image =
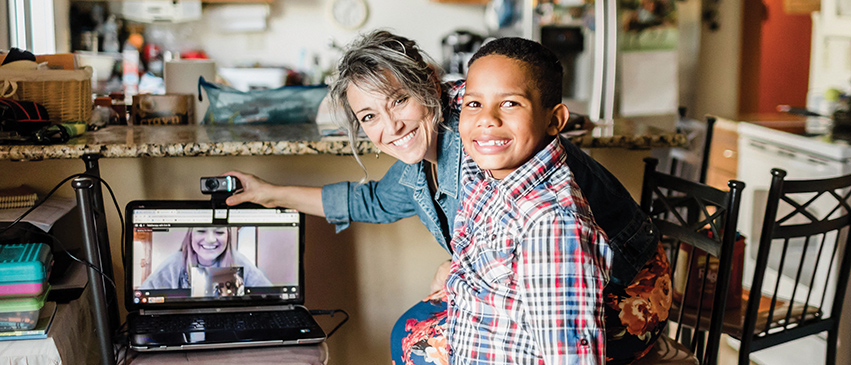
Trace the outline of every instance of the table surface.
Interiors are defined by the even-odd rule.
[[[261,155],[351,154],[353,150],[347,138],[342,136],[329,136],[322,132],[334,128],[330,125],[304,124],[284,125],[188,125],[166,126],[110,126],[97,131],[87,132],[63,144],[43,145],[0,145],[0,160],[75,159],[87,154],[97,154],[107,158],[136,157],[236,156]],[[572,142],[582,148],[616,148],[639,149],[662,147],[677,147],[686,145],[686,136],[675,131],[671,128],[662,128],[647,124],[625,120],[609,125],[587,125],[585,129],[567,134]],[[362,154],[380,153],[370,141],[362,139],[356,142],[356,152]]]
[[[126,365],[167,364],[252,364],[311,365],[328,364],[328,348],[325,342],[315,345],[282,346],[245,348],[221,350],[202,350],[171,352],[151,352],[139,353],[131,350],[127,356]]]

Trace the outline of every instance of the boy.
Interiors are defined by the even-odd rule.
[[[448,322],[449,361],[454,364],[480,363],[493,364],[605,364],[605,338],[603,322],[603,289],[608,280],[611,255],[605,234],[595,223],[587,203],[573,180],[573,175],[565,163],[564,150],[557,136],[567,121],[568,109],[560,103],[562,72],[557,57],[538,43],[520,38],[502,38],[487,43],[471,58],[459,127],[460,135],[467,154],[462,169],[463,201],[456,217],[452,242],[453,260],[446,286],[449,299]]]

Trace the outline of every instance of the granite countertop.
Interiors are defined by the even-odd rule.
[[[63,144],[45,145],[0,145],[0,160],[30,160],[79,158],[87,154],[97,154],[109,158],[132,157],[238,156],[259,155],[352,154],[352,148],[346,137],[334,136],[323,136],[320,130],[325,128],[315,124],[292,124],[288,125],[191,125],[169,126],[112,126],[96,131],[86,133]],[[570,133],[570,139],[581,148],[616,148],[639,149],[663,147],[677,147],[686,145],[686,135],[648,126],[621,122],[619,127],[590,127],[584,131]],[[380,153],[378,149],[368,140],[358,140],[356,148],[358,154]]]

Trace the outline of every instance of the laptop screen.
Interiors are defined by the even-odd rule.
[[[282,208],[265,208],[257,206],[213,209],[209,201],[183,202],[150,201],[129,203],[127,211],[128,227],[125,243],[129,253],[126,279],[130,283],[128,305],[149,309],[191,305],[244,304],[251,302],[303,303],[303,275],[300,263],[303,244],[303,214],[295,210]]]

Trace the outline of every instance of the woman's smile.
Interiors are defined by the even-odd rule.
[[[400,138],[390,142],[393,146],[400,147],[407,147],[406,144],[414,138],[417,134],[419,128],[417,128]]]

